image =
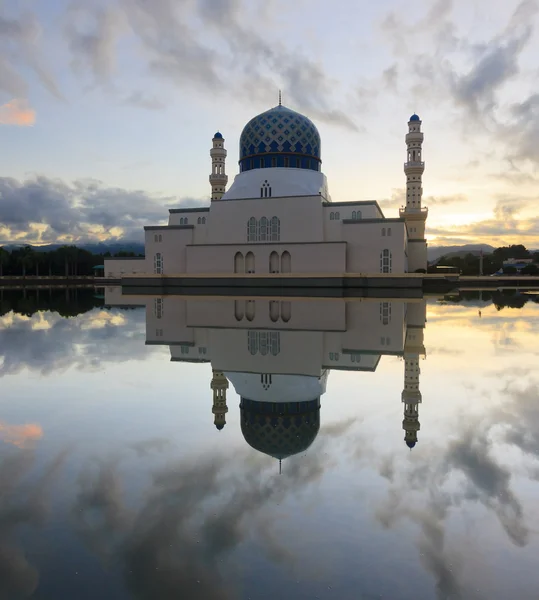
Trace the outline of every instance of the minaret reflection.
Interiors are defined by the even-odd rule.
[[[403,392],[405,441],[410,448],[416,444],[419,427],[418,406],[421,401],[419,385],[419,357],[425,355],[423,336],[426,318],[426,302],[421,299],[389,298],[327,299],[264,299],[164,296],[160,306],[150,296],[115,296],[109,291],[106,304],[142,304],[146,305],[146,344],[169,345],[172,361],[196,363],[211,362],[214,424],[221,431],[226,423],[228,386],[232,386],[239,397],[240,425],[245,441],[253,448],[279,461],[306,452],[316,439],[321,425],[320,413],[329,373],[333,371],[376,372],[381,356],[398,356],[404,358],[404,387]],[[275,309],[284,306],[286,311]]]

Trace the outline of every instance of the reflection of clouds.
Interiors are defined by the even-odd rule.
[[[34,483],[29,484],[24,481],[33,466],[35,457],[33,451],[20,450],[2,456],[0,463],[0,599],[30,598],[37,587],[39,578],[36,568],[29,563],[22,549],[17,544],[16,528],[23,526],[39,526],[44,523],[47,515],[47,496],[67,453],[60,453],[45,469],[42,476]]]
[[[134,310],[124,313],[95,309],[74,318],[63,318],[56,313],[37,313],[31,317],[9,313],[0,319],[0,376],[17,373],[26,368],[37,371],[44,375],[74,367],[81,369],[98,369],[102,364],[142,359],[155,350],[146,348],[144,344],[145,334],[145,310]]]
[[[0,421],[0,441],[22,448],[28,447],[38,440],[43,436],[43,431],[40,425],[36,424],[12,425],[7,424]]]
[[[379,463],[379,474],[391,483],[386,500],[377,509],[377,518],[387,528],[404,518],[417,524],[421,533],[418,544],[422,561],[437,580],[438,598],[474,598],[473,589],[464,583],[464,564],[459,564],[457,557],[462,552],[452,551],[446,541],[447,522],[452,509],[463,509],[467,503],[479,504],[493,512],[512,543],[519,548],[529,543],[530,530],[521,501],[513,489],[513,467],[502,462],[496,441],[516,448],[530,461],[526,473],[531,480],[538,474],[539,446],[539,384],[534,383],[524,388],[518,383],[522,380],[516,376],[503,384],[502,395],[506,401],[500,405],[494,405],[486,415],[469,418],[464,429],[461,422],[453,423],[450,429],[458,434],[446,446],[430,447],[428,454],[414,454],[406,464],[395,465],[396,458],[384,457]],[[498,373],[499,378],[504,382],[504,373]]]
[[[104,462],[91,465],[81,478],[79,493],[72,512],[78,530],[90,549],[106,560],[121,564],[128,587],[137,599],[182,597],[215,600],[237,597],[234,591],[227,588],[224,582],[222,561],[233,551],[254,537],[260,540],[263,550],[270,559],[285,562],[291,559],[289,552],[279,544],[272,532],[279,516],[272,514],[272,509],[288,497],[318,481],[329,466],[326,451],[354,422],[332,424],[327,430],[322,429],[316,442],[305,455],[296,460],[288,459],[281,476],[273,462],[245,447],[225,456],[219,453],[192,461],[173,463],[153,474],[151,487],[144,495],[144,504],[136,509],[130,508],[123,493],[118,463]],[[154,439],[138,444],[136,450],[157,447]]]

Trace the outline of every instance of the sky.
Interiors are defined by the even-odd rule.
[[[496,246],[523,242],[528,248],[539,248],[539,218],[536,210],[539,158],[539,32],[539,0],[382,0],[378,1],[266,0],[0,0],[0,242],[33,243],[142,240],[143,225],[166,223],[169,207],[209,204],[210,141],[217,129],[223,133],[228,151],[227,170],[230,182],[237,173],[238,141],[243,126],[255,115],[276,105],[281,88],[283,104],[312,118],[322,136],[322,165],[333,201],[378,200],[387,216],[395,216],[404,199],[405,135],[410,114],[419,113],[425,137],[424,205],[429,207],[427,238],[432,246],[482,242]]]

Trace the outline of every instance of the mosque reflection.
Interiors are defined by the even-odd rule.
[[[404,442],[411,449],[416,445],[420,428],[418,407],[422,400],[420,389],[420,358],[425,357],[424,332],[426,321],[426,301],[422,299],[360,299],[356,300],[316,299],[246,299],[173,296],[123,296],[119,288],[107,288],[105,296],[106,305],[144,305],[146,309],[146,344],[170,346],[171,361],[211,363],[213,373],[210,387],[213,393],[212,411],[216,428],[221,431],[226,424],[228,388],[231,383],[240,398],[240,419],[243,436],[251,447],[280,461],[290,456],[306,452],[319,432],[321,399],[325,392],[331,370],[362,371],[375,372],[382,356],[402,356],[404,365],[402,394]]]

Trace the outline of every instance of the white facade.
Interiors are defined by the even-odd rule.
[[[423,169],[421,122],[416,114],[411,117],[406,138],[408,153],[405,171],[407,178],[407,202],[396,218],[386,218],[376,201],[333,202],[329,194],[326,177],[321,171],[320,138],[315,126],[305,117],[280,105],[252,119],[245,128],[240,139],[240,172],[226,192],[227,177],[225,170],[226,151],[222,135],[218,131],[212,141],[211,201],[208,207],[170,209],[168,225],[145,227],[145,260],[139,261],[137,270],[128,271],[112,259],[105,260],[105,275],[114,277],[142,274],[168,276],[187,274],[254,274],[267,275],[277,273],[303,274],[386,273],[403,274],[427,267],[425,232],[426,209],[421,206]]]

